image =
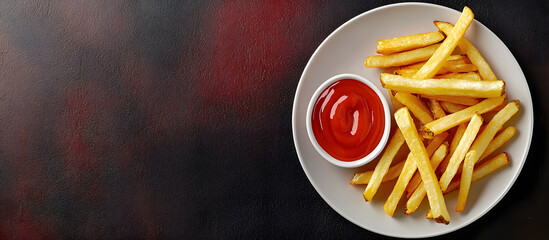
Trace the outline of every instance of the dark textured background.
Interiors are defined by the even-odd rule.
[[[115,1],[101,0],[73,1],[11,0],[0,2],[0,239],[99,239],[103,238],[192,239],[306,238],[313,239],[380,239],[385,238],[356,226],[333,211],[315,191],[300,166],[292,140],[291,117],[293,99],[300,76],[309,58],[320,43],[336,28],[356,15],[393,1]],[[541,237],[546,235],[549,197],[549,150],[546,127],[549,103],[549,2],[541,1],[434,1],[460,11],[466,4],[472,8],[476,18],[502,39],[520,63],[531,89],[535,110],[535,134],[527,161],[516,183],[507,195],[494,209],[470,226],[445,236],[449,238]]]

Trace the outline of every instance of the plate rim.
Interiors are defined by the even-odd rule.
[[[524,78],[528,93],[528,98],[533,107],[530,110],[530,122],[531,130],[527,137],[526,150],[521,158],[525,160],[520,161],[517,172],[511,180],[509,186],[500,195],[496,197],[495,201],[461,226],[457,226],[444,231],[434,233],[430,233],[414,236],[408,236],[388,233],[379,231],[363,224],[357,222],[343,214],[319,189],[318,184],[312,181],[310,172],[304,165],[303,159],[303,154],[297,146],[297,140],[298,136],[296,128],[297,117],[296,108],[300,94],[298,90],[302,88],[303,81],[311,65],[311,60],[315,58],[318,53],[329,40],[336,34],[348,25],[360,18],[366,15],[389,8],[411,6],[423,6],[434,7],[457,12],[459,11],[450,7],[431,3],[415,2],[404,2],[385,5],[371,9],[355,16],[345,22],[330,33],[315,50],[309,59],[300,77],[294,98],[292,110],[292,134],[295,148],[301,166],[306,175],[308,180],[315,190],[328,205],[342,217],[356,225],[369,231],[382,235],[394,237],[409,238],[422,238],[440,236],[454,232],[472,224],[485,215],[498,204],[514,185],[520,174],[529,154],[534,130],[534,111],[532,98],[530,88],[524,72],[515,57],[505,43],[491,30],[475,18],[476,23],[487,30],[501,42],[505,46],[505,50],[512,56]]]

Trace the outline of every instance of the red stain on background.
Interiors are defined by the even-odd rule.
[[[99,175],[108,165],[108,161],[117,159],[118,155],[113,153],[113,149],[118,146],[115,135],[114,117],[113,114],[116,110],[117,103],[116,98],[100,85],[96,83],[90,82],[83,85],[70,87],[66,88],[63,111],[60,121],[60,146],[63,151],[63,171],[65,180],[69,182],[77,182],[69,185],[74,189],[76,194],[85,199],[90,200],[98,200],[106,198],[101,190],[106,188],[102,184]]]
[[[295,51],[301,51],[296,48],[299,44],[293,41],[306,41],[308,36],[304,33],[294,31],[309,23],[310,18],[302,12],[308,12],[313,6],[311,2],[291,1],[256,1],[252,2],[226,1],[216,9],[208,27],[212,34],[211,41],[206,49],[210,49],[204,59],[211,63],[203,74],[206,78],[202,79],[199,88],[205,98],[210,101],[219,101],[245,99],[252,99],[256,100],[269,99],[266,95],[273,90],[281,76],[293,63],[290,56],[295,56]]]

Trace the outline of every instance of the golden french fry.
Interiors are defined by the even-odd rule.
[[[433,99],[428,99],[429,101],[429,106],[430,110],[433,115],[434,119],[438,119],[442,117],[446,116],[446,114],[445,112],[438,101]]]
[[[395,111],[403,107],[405,106],[401,104],[403,103],[401,103],[395,98],[396,92],[391,90],[388,90],[389,92],[390,99],[393,105]]]
[[[426,95],[424,94],[420,96],[423,98],[433,99],[436,100],[441,101],[458,104],[465,105],[469,106],[477,104],[480,102],[479,99],[472,97],[459,97],[455,96],[439,95]]]
[[[417,119],[423,124],[425,124],[434,120],[430,112],[420,99],[416,96],[413,95],[409,93],[402,92],[398,92],[395,96],[396,99],[401,103],[408,108]]]
[[[474,169],[472,177],[471,182],[474,182],[486,176],[502,167],[509,163],[509,157],[507,153],[500,153],[492,158],[474,167]],[[460,183],[460,179],[454,179],[450,184],[444,194],[446,194],[459,189]]]
[[[404,192],[412,176],[416,172],[417,166],[413,157],[411,153],[410,153],[404,162],[405,162],[397,181],[393,189],[384,206],[384,210],[389,216],[393,215],[398,203]],[[425,149],[428,155],[429,156],[434,155],[434,153],[442,144],[447,135],[445,132],[441,134],[436,136],[428,145]]]
[[[451,181],[454,177],[457,171],[466,154],[477,135],[483,120],[479,115],[475,114],[471,119],[466,129],[464,134],[459,143],[456,149],[450,158],[449,163],[445,171],[439,180],[442,191],[446,190]]]
[[[426,215],[427,220],[428,219],[432,219],[433,217],[431,210],[432,209],[429,209]]]
[[[434,137],[429,143],[426,147],[426,150],[430,158],[437,148],[438,148],[442,145],[448,136],[449,134],[445,132],[435,136]],[[421,177],[420,173],[416,171],[414,175],[407,186],[406,185],[407,198],[421,182]],[[437,166],[440,164],[438,163],[435,165]],[[434,170],[437,167],[433,167]]]
[[[401,131],[397,129],[391,138],[388,145],[385,149],[383,154],[375,168],[373,173],[365,190],[363,196],[366,201],[370,202],[377,191],[382,181],[390,166],[393,159],[398,152],[400,148],[404,143],[404,139]]]
[[[472,179],[475,158],[477,158],[478,153],[474,150],[470,150],[466,155],[465,160],[463,166],[463,172],[462,170],[460,185],[458,197],[456,209],[457,212],[463,212],[466,202]]]
[[[390,167],[387,172],[383,178],[382,183],[396,179],[400,174],[404,165],[404,161],[400,161],[400,162]],[[369,171],[355,173],[350,183],[351,185],[355,185],[368,184],[374,171],[373,170],[369,170]]]
[[[431,79],[415,80],[412,78],[406,78],[402,76],[386,73],[382,73],[380,79],[383,87],[392,90],[418,94],[435,95],[465,96],[469,97],[490,98],[500,97],[504,92],[505,84],[502,80],[494,81],[475,81],[460,79]]]
[[[470,62],[466,55],[450,55],[443,64],[443,69],[445,66],[452,65],[468,64],[472,62]],[[425,65],[426,61],[422,61],[424,62],[420,62],[401,67],[401,69],[414,69],[418,70]]]
[[[497,80],[496,76],[491,69],[489,65],[485,60],[480,53],[466,38],[462,37],[459,42],[458,45],[461,50],[466,53],[469,58],[474,65],[476,65],[480,74],[484,80],[491,81]],[[451,24],[446,22],[434,21],[435,25],[442,31],[446,34],[448,34],[453,31],[454,26]]]
[[[506,95],[496,98],[488,98],[477,104],[467,108],[455,113],[450,114],[446,116],[433,121],[423,126],[422,130],[424,138],[431,138],[435,135],[445,131],[458,125],[470,120],[474,114],[482,114],[489,111],[503,103],[506,98]]]
[[[499,134],[496,136],[494,138],[487,147],[486,149],[479,159],[479,161],[481,161],[487,157],[503,145],[514,136],[516,132],[516,128],[512,126],[509,126]]]
[[[471,181],[474,164],[477,162],[501,127],[519,110],[519,100],[513,100],[507,104],[504,108],[497,113],[475,140],[470,148],[469,152],[467,154],[463,168],[460,186],[460,192],[458,196],[458,206],[456,207],[456,211],[462,211],[465,205],[468,192]]]
[[[441,176],[444,172],[446,169],[450,159],[458,145],[467,127],[467,123],[462,123],[464,124],[461,124],[457,127],[452,140],[450,144],[450,151],[449,153],[436,170],[437,170],[438,175]]]
[[[466,109],[468,106],[442,101],[440,103],[442,108],[449,114],[455,113],[460,111]]]
[[[413,76],[417,71],[417,69],[412,69],[400,68],[395,71],[395,73],[403,77],[408,78],[412,78]]]
[[[412,154],[413,153],[409,153],[405,161],[401,174],[400,174],[396,183],[392,191],[384,205],[384,210],[386,214],[392,217],[400,199],[405,189],[405,188],[417,167],[416,162]]]
[[[433,212],[433,215],[436,222],[447,224],[450,222],[450,218],[440,186],[430,163],[428,155],[409,112],[407,108],[405,107],[398,110],[395,114],[395,119],[398,126],[401,131],[410,150],[414,160],[421,175],[423,182],[425,185],[430,206]]]
[[[476,72],[463,72],[465,73],[457,72],[451,72],[453,73],[449,73],[437,75],[433,78],[438,79],[463,79],[475,81],[481,81],[482,79],[480,75]]]
[[[408,200],[406,206],[405,212],[406,214],[410,214],[414,212],[420,204],[426,194],[426,191],[421,181],[420,181],[417,188],[415,189],[414,193]],[[448,151],[448,143],[446,142],[447,143],[441,145],[435,152],[431,158],[431,164],[434,170],[435,169],[436,169],[440,163],[445,157]],[[418,196],[413,196],[416,195]]]
[[[396,53],[389,55],[377,55],[369,56],[365,61],[365,66],[369,68],[376,68],[387,67],[402,66],[411,64],[427,60],[436,50],[441,44],[435,44],[430,46],[429,46],[408,51],[404,52]]]
[[[424,33],[411,35],[392,38],[383,40],[379,40],[377,44],[376,52],[380,54],[389,54],[406,51],[414,49],[431,45],[439,42],[444,39],[444,35],[439,32],[430,32]]]
[[[474,15],[470,9],[466,6],[463,11],[454,28],[448,33],[446,38],[441,45],[422,68],[415,74],[413,78],[419,79],[423,79],[432,78],[439,70],[442,66],[442,64],[454,50],[470,25],[474,17]]]

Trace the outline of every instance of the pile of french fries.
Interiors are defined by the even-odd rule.
[[[508,120],[519,111],[519,100],[507,101],[504,81],[498,80],[489,65],[474,46],[463,36],[475,17],[470,9],[466,6],[455,26],[450,23],[437,21],[433,22],[440,32],[433,32],[393,38],[378,41],[377,53],[382,54],[368,57],[365,62],[367,68],[385,68],[380,77],[382,86],[389,90],[391,101],[396,111],[394,115],[397,128],[392,135],[374,170],[355,173],[351,181],[352,185],[367,184],[363,195],[367,203],[371,201],[382,183],[397,179],[393,189],[385,203],[384,210],[389,216],[393,216],[395,209],[405,192],[407,197],[405,214],[414,214],[426,195],[431,209],[425,214],[437,222],[447,224],[451,221],[443,195],[459,189],[456,211],[460,212],[464,210],[471,183],[499,169],[510,162],[507,153],[493,154],[515,135],[516,130],[512,125],[500,131]],[[400,161],[396,161],[397,154],[405,143],[409,150],[407,157]],[[464,54],[451,55],[459,50]]]

